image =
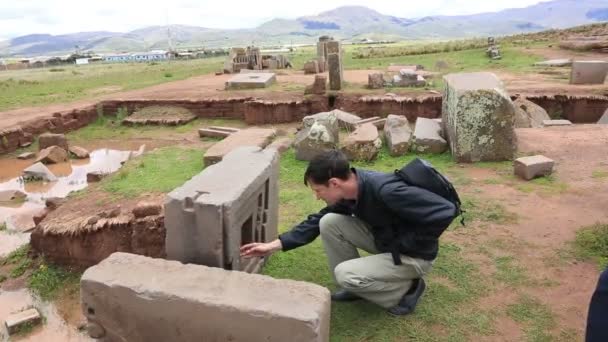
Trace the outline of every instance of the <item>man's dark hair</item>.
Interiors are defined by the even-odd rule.
[[[329,151],[323,152],[315,156],[310,162],[304,174],[304,184],[308,186],[309,182],[316,184],[320,184],[327,185],[330,178],[336,178],[344,180],[348,179],[351,172],[349,162],[346,156],[340,150],[331,150]]]

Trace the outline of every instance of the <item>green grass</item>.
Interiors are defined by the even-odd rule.
[[[0,231],[4,231],[8,229],[7,228],[6,223],[0,223]]]
[[[518,286],[525,285],[529,283],[529,278],[526,273],[524,268],[518,265],[515,258],[511,256],[502,256],[494,258],[494,262],[496,267],[496,272],[495,277],[497,280],[510,286]]]
[[[527,193],[539,193],[549,195],[554,195],[563,193],[568,191],[568,184],[557,180],[553,176],[549,176],[540,177],[529,181],[520,183],[515,186],[517,190]]]
[[[538,300],[526,295],[522,295],[516,303],[512,304],[507,307],[507,313],[512,319],[521,324],[524,325],[524,330],[526,341],[536,342],[547,341],[547,342],[555,340],[550,331],[556,326],[555,318],[549,307],[543,304]]]
[[[392,318],[382,309],[372,304],[363,302],[351,303],[339,303],[332,306],[331,341],[468,341],[470,336],[488,335],[493,332],[492,313],[476,309],[473,302],[487,292],[488,280],[481,277],[476,264],[465,258],[463,250],[457,245],[445,243],[440,246],[439,256],[428,278],[429,287],[415,315],[402,318]],[[282,156],[280,164],[279,223],[279,230],[284,233],[307,216],[323,207],[324,203],[315,199],[311,190],[304,186],[302,178],[307,162],[296,160],[293,148]],[[334,289],[321,242],[317,240],[308,245],[285,253],[278,253],[272,257],[263,272],[277,278],[287,278],[311,282]],[[372,163],[354,163],[354,166],[381,171],[391,171],[402,166],[415,155],[395,158],[382,151],[377,161]],[[448,155],[426,156],[439,170],[448,171],[455,166]],[[438,327],[445,335],[431,331],[428,327]]]
[[[193,176],[201,172],[203,168],[203,151],[199,149],[174,147],[168,147],[155,150],[129,163],[118,172],[101,181],[102,190],[124,197],[135,197],[144,193],[164,193],[169,192],[182,184]]]
[[[594,170],[592,174],[592,178],[597,179],[603,179],[608,178],[608,171],[598,170]]]
[[[81,273],[64,269],[58,266],[48,265],[45,263],[41,263],[34,271],[29,279],[28,285],[31,290],[42,299],[48,301],[56,299],[62,291],[78,291]]]
[[[160,63],[110,63],[93,64],[82,66],[64,66],[62,71],[52,72],[47,68],[7,71],[0,73],[0,111],[14,108],[72,101],[97,96],[104,93],[104,88],[110,92],[114,91],[138,89],[170,81],[185,79],[194,76],[208,74],[221,69],[223,64],[223,57],[182,61],[172,61]]]
[[[598,224],[583,228],[576,233],[576,237],[574,243],[574,252],[577,257],[584,260],[591,260],[598,264],[599,268],[602,269],[608,266],[608,224],[596,223]]]
[[[475,222],[492,223],[503,224],[516,222],[518,218],[517,214],[509,211],[502,204],[497,201],[488,200],[484,199],[483,201],[469,195],[461,196],[462,202],[462,207],[466,212],[463,214],[466,222]]]
[[[30,250],[29,245],[25,245],[14,251],[7,256],[7,257],[0,261],[0,265],[8,265],[12,266],[9,275],[10,278],[17,278],[23,275],[32,265],[32,260],[27,256]]]

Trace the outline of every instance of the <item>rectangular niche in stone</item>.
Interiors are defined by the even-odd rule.
[[[278,205],[278,153],[275,149],[262,150],[258,147],[241,147],[227,154],[222,161],[207,168],[182,186],[168,194],[165,203],[166,250],[167,258],[187,263],[191,263],[249,272],[258,272],[264,262],[263,258],[240,258],[240,246],[253,242],[268,242],[277,238]]]

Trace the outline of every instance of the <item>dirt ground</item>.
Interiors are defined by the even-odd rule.
[[[271,90],[225,91],[224,84],[232,75],[218,75],[211,74],[194,77],[189,79],[167,83],[132,91],[122,91],[118,88],[105,87],[99,95],[89,99],[77,101],[70,103],[56,104],[37,107],[28,107],[0,112],[0,130],[37,117],[49,116],[56,112],[80,108],[95,104],[103,100],[198,100],[212,98],[220,99],[250,97],[279,101],[303,98],[303,90]],[[544,69],[539,69],[539,73],[515,74],[502,71],[494,71],[503,81],[510,94],[562,94],[575,95],[604,94],[608,93],[608,86],[602,85],[568,85],[569,68],[553,68],[544,74]],[[572,58],[608,60],[608,56],[592,52],[581,53],[555,48],[533,48],[525,51],[547,58]],[[301,87],[314,83],[314,75],[304,75],[303,71],[295,70],[282,70],[277,73],[277,84],[282,85],[297,85]],[[345,81],[357,87],[361,87],[368,83],[368,75],[373,70],[344,70]],[[419,90],[395,89],[391,91],[404,95],[419,96],[429,92]],[[374,91],[365,90],[361,88],[361,93],[384,93],[384,90]]]

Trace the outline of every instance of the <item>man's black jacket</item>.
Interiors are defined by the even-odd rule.
[[[438,239],[440,235],[455,217],[456,211],[454,204],[440,196],[426,190],[408,185],[396,175],[358,169],[352,169],[357,176],[358,186],[358,197],[356,201],[343,200],[335,204],[326,207],[316,214],[309,215],[307,219],[294,227],[289,231],[279,236],[284,251],[290,250],[312,242],[319,234],[319,221],[326,213],[335,213],[347,215],[354,215],[370,225],[377,249],[381,252],[391,252],[396,264],[400,263],[398,253],[431,261],[436,258],[438,251]]]

